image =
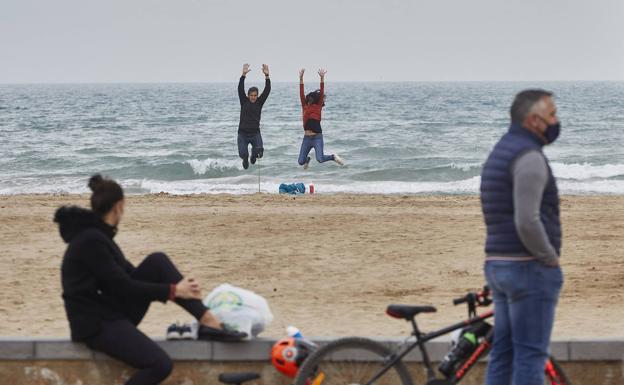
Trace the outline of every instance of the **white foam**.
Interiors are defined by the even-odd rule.
[[[450,164],[450,168],[460,170],[466,172],[476,168],[482,168],[482,163],[457,163],[453,162]]]
[[[24,178],[5,180],[0,180],[0,195],[29,194],[52,194],[75,193],[85,193],[90,192],[87,186],[88,177],[62,177],[32,178]]]
[[[273,178],[263,178],[259,190],[264,193],[277,193],[280,183],[288,183],[303,182],[307,186],[313,182],[317,193],[389,194],[479,194],[480,177],[476,176],[468,179],[449,182],[403,182],[399,181],[369,182],[355,182],[337,183],[332,180],[280,180]],[[154,193],[165,192],[176,195],[197,194],[223,194],[250,194],[258,192],[258,186],[257,179],[253,175],[225,178],[175,181],[129,180],[122,181],[123,188],[131,188],[140,193]],[[624,180],[601,180],[581,182],[558,181],[559,191],[564,194],[624,194]]]
[[[583,182],[579,182],[559,181],[558,184],[559,189],[562,193],[569,194],[599,194],[620,195],[624,194],[624,180],[597,180],[599,181]]]
[[[565,163],[552,162],[551,165],[554,175],[558,178],[562,179],[585,180],[595,178],[611,178],[620,176],[624,176],[624,164],[616,164],[594,165],[587,163],[578,164],[580,163],[565,164]]]
[[[338,184],[332,181],[322,180],[312,181],[315,185],[317,192],[330,193],[381,194],[411,194],[434,193],[469,194],[478,194],[479,176],[464,180],[451,182],[357,182]],[[246,194],[258,192],[258,183],[256,177],[243,176],[239,177],[175,181],[135,180],[127,180],[122,182],[123,187],[139,192],[155,193],[164,192],[176,195],[197,194],[205,193],[210,194],[226,193],[231,194]],[[260,191],[266,193],[277,193],[280,183],[292,183],[300,181],[280,181],[269,178],[261,180]],[[303,181],[308,186],[310,181]]]
[[[278,193],[279,184],[301,182],[307,185],[314,182],[316,193],[389,194],[479,194],[480,177],[476,176],[471,178],[452,182],[405,182],[401,181],[367,182],[350,182],[338,183],[334,180],[324,179],[293,180],[265,177],[261,180],[260,191],[264,193]],[[252,194],[258,192],[257,176],[244,175],[235,177],[172,181],[127,179],[119,181],[128,194],[140,194],[165,192],[176,195],[197,194]],[[49,178],[25,178],[6,180],[0,180],[0,195],[58,193],[90,193],[85,183],[88,177],[51,177]],[[561,194],[607,194],[620,195],[624,194],[624,180],[597,180],[579,181],[558,179],[558,186]]]
[[[196,175],[203,175],[207,173],[207,171],[212,170],[224,171],[229,169],[230,170],[243,170],[242,162],[237,160],[228,160],[207,158],[202,160],[198,159],[192,159],[185,162],[187,164],[191,167]]]

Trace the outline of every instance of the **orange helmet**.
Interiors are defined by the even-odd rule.
[[[289,377],[294,378],[298,372],[298,368],[310,353],[313,346],[300,339],[292,337],[288,337],[279,340],[272,346],[271,359],[272,363],[277,370]]]

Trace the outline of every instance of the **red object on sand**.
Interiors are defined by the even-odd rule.
[[[315,185],[311,184],[309,186],[309,192],[310,194],[314,194],[314,186]]]

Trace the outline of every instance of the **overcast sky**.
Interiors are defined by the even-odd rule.
[[[311,71],[321,66],[328,68],[327,79],[339,81],[377,80],[391,81],[502,80],[624,80],[624,0],[317,0],[311,1],[275,0],[0,0],[0,83],[77,82],[190,82],[233,81],[239,76],[242,63],[249,62],[254,70],[250,76],[260,78],[260,64],[269,63],[273,80],[296,81],[298,68],[304,67]]]

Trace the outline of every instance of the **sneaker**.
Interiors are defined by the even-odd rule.
[[[337,154],[334,154],[333,157],[334,157],[334,161],[341,166],[345,164],[344,160]]]
[[[179,327],[179,332],[181,340],[182,339],[188,340],[193,339],[193,333],[192,328],[190,324],[185,323]]]
[[[252,156],[250,159],[250,162],[252,165],[256,163],[256,159],[258,158]]]
[[[180,331],[180,327],[177,323],[173,323],[167,328],[166,335],[166,339],[169,340],[178,340],[182,338],[181,332]]]
[[[303,169],[306,170],[307,170],[309,166],[309,164],[311,160],[312,159],[308,156],[305,163],[304,162]]]
[[[245,158],[244,160],[243,158],[242,164],[244,169],[248,169],[249,165],[249,162],[247,158]]]

